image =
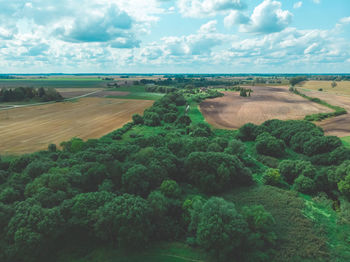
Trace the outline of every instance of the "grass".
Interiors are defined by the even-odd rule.
[[[341,139],[344,145],[345,146],[349,148],[350,148],[350,136],[346,136],[348,137],[342,137]]]
[[[327,242],[331,253],[332,261],[339,261],[343,262],[350,261],[350,224],[348,220],[341,217],[341,213],[334,211],[331,204],[330,200],[326,200],[321,198],[315,198],[313,199],[309,196],[301,195],[304,199],[305,203],[305,207],[303,210],[304,215],[313,222],[316,227],[320,230],[327,239]]]
[[[309,121],[321,121],[325,119],[341,115],[346,114],[347,114],[347,112],[344,108],[337,106],[332,105],[318,98],[316,98],[310,97],[302,93],[301,93],[296,89],[294,89],[293,93],[298,95],[309,100],[310,101],[320,104],[336,111],[329,113],[321,113],[309,115],[305,116],[304,120]]]
[[[80,254],[69,253],[63,252],[61,253],[66,253],[58,258],[57,262],[126,262],[198,262],[205,261],[205,257],[204,253],[198,250],[193,249],[188,246],[184,244],[178,243],[162,243],[153,246],[145,251],[142,251],[130,253],[126,253],[118,249],[111,247],[104,247],[96,248],[91,251],[87,254],[83,256]]]
[[[132,99],[145,100],[157,100],[161,98],[165,94],[157,93],[146,92],[146,91],[144,86],[125,86],[127,87],[113,88],[106,89],[109,91],[114,91],[129,92],[129,94],[125,96],[107,96],[110,98]]]
[[[276,223],[274,227],[278,239],[276,243],[276,251],[270,261],[280,262],[295,261],[311,262],[316,261],[330,261],[331,255],[327,242],[327,237],[315,226],[313,221],[306,217],[303,211],[306,207],[302,198],[295,192],[270,186],[261,185],[248,188],[241,188],[223,195],[224,198],[235,203],[239,211],[243,206],[256,205],[263,205],[265,209],[273,215]]]
[[[350,81],[344,81],[336,82],[337,86],[333,88],[331,86],[332,81],[306,81],[298,85],[298,87],[301,87],[306,89],[317,90],[321,88],[323,89],[323,92],[326,92],[334,94],[345,95],[350,95]]]

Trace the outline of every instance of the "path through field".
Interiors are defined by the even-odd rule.
[[[0,111],[0,154],[19,154],[28,153],[44,149],[51,143],[59,144],[63,141],[69,140],[73,137],[78,137],[83,139],[98,138],[122,126],[131,120],[132,115],[136,113],[142,113],[144,109],[152,105],[154,101],[142,100],[95,98],[82,98],[75,102],[61,102],[57,103],[26,107]]]
[[[303,98],[288,91],[288,87],[252,87],[253,92],[251,97],[240,97],[238,92],[224,92],[225,96],[206,100],[200,104],[200,109],[207,121],[210,124],[217,128],[232,129],[237,129],[243,125],[250,122],[256,124],[260,124],[269,119],[279,119],[283,120],[292,119],[303,119],[305,115],[319,113],[332,112],[332,110],[328,108]]]

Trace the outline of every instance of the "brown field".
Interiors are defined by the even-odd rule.
[[[292,119],[303,119],[305,115],[317,113],[332,112],[332,110],[328,108],[303,98],[288,91],[288,87],[251,87],[254,91],[251,97],[240,97],[238,92],[224,92],[226,96],[207,100],[201,103],[200,108],[208,123],[217,128],[233,129],[237,129],[243,125],[250,122],[256,124],[260,124],[269,119],[279,119],[283,120]]]
[[[315,123],[324,129],[326,135],[333,135],[341,137],[350,136],[350,96],[338,95],[323,92],[306,90],[299,88],[297,89],[302,92],[311,97],[316,97],[327,102],[327,103],[345,108],[347,110],[348,114],[343,115],[331,118],[325,120],[320,122]]]
[[[343,81],[337,82],[336,81],[337,85],[334,89],[331,86],[332,81],[307,81],[302,83],[297,87],[301,87],[306,89],[317,90],[322,87],[323,91],[324,92],[331,93],[337,95],[350,95],[350,81]]]
[[[142,113],[144,109],[152,105],[154,101],[142,100],[132,100],[97,98],[83,98],[76,102],[65,102],[0,111],[0,154],[9,154],[7,155],[28,153],[44,149],[51,143],[59,144],[63,141],[69,140],[73,137],[78,137],[83,139],[98,138],[122,126],[131,120],[131,116],[136,113]]]

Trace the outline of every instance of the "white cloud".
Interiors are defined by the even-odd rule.
[[[281,2],[269,0],[264,0],[260,5],[256,6],[251,16],[249,17],[241,13],[233,11],[229,15],[225,17],[224,22],[225,26],[229,27],[235,24],[240,25],[239,29],[241,32],[260,33],[270,33],[279,32],[286,28],[290,24],[293,15],[287,10],[282,10],[282,6]]]
[[[345,17],[341,19],[340,18],[340,23],[345,24],[349,24],[350,22],[350,15],[349,17]]]
[[[296,9],[300,8],[302,6],[303,2],[301,1],[294,3],[293,8]]]
[[[312,0],[314,3],[319,4],[320,4],[321,0]]]
[[[219,12],[223,12],[231,10],[241,10],[245,8],[246,4],[241,0],[178,0],[178,6],[180,11],[183,16],[189,17],[193,17],[197,18],[202,17],[215,16]]]
[[[205,24],[200,27],[199,32],[208,33],[214,33],[216,30],[217,21],[216,20],[212,20]]]
[[[224,23],[225,27],[229,28],[235,25],[245,24],[249,23],[250,20],[251,19],[240,12],[235,10],[232,10],[224,19]]]

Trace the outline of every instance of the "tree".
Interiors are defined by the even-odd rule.
[[[256,138],[256,149],[259,154],[262,154],[275,157],[281,157],[284,153],[285,149],[285,145],[283,141],[284,140],[278,139],[276,138],[269,134],[269,133],[266,132],[261,134]]]
[[[295,190],[301,192],[301,193],[310,194],[314,193],[315,189],[315,185],[314,181],[310,178],[302,175],[303,176],[300,176],[296,179],[295,179],[293,187]]]
[[[212,197],[204,204],[198,215],[198,218],[193,213],[191,219],[198,219],[198,223],[196,230],[196,240],[199,245],[209,251],[214,258],[219,261],[224,261],[230,258],[232,260],[239,261],[243,254],[246,248],[245,245],[249,230],[246,222],[243,218],[237,211],[234,204],[226,201],[224,199],[216,197]]]
[[[149,193],[149,192],[148,169],[144,166],[139,164],[136,164],[127,170],[122,176],[122,184],[125,191],[129,193],[134,194],[145,196]]]
[[[160,191],[167,197],[172,198],[177,198],[179,197],[181,193],[181,189],[177,183],[173,180],[167,180],[163,181],[160,187]]]
[[[331,86],[333,88],[335,88],[337,85],[338,84],[334,81],[332,81]]]
[[[132,117],[133,121],[135,125],[141,125],[145,122],[144,121],[143,117],[138,114],[134,114]]]
[[[270,185],[277,186],[281,185],[282,180],[278,169],[276,169],[270,168],[266,170],[263,176],[264,185],[265,184]]]
[[[137,196],[127,194],[123,194],[106,203],[103,207],[99,208],[96,214],[97,220],[94,226],[96,234],[103,239],[111,241],[121,247],[128,249],[145,247],[151,237],[152,232],[152,228],[150,219],[151,215],[151,209],[147,201]]]

